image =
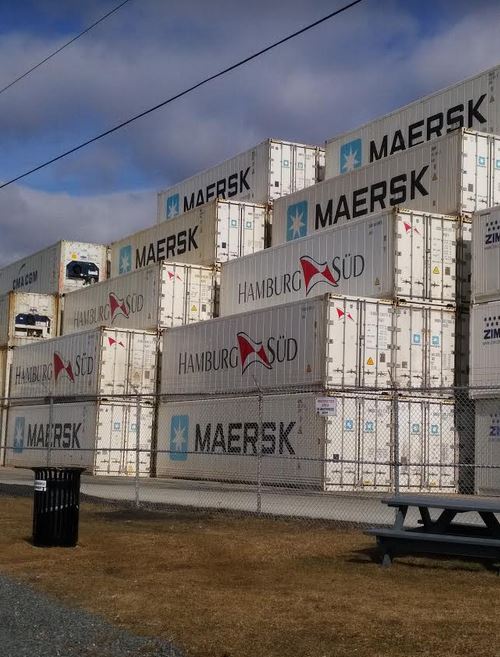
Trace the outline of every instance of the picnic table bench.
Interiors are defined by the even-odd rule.
[[[500,515],[500,500],[471,497],[458,498],[442,496],[420,495],[397,495],[381,501],[386,504],[397,509],[394,526],[389,528],[374,528],[367,530],[366,534],[375,536],[383,554],[382,566],[390,566],[394,556],[413,554],[442,554],[492,560],[500,563],[500,523],[497,515]],[[420,516],[417,527],[408,527],[404,525],[408,510],[411,506],[418,509]],[[482,522],[477,524],[453,522],[458,514],[474,512]],[[442,512],[433,520],[430,509],[438,509]]]

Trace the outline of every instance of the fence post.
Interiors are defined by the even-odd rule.
[[[259,429],[258,433],[257,458],[258,458],[257,465],[257,513],[261,515],[262,507],[262,444],[263,422],[263,398],[262,393],[259,389],[258,398]]]
[[[49,467],[51,463],[51,445],[53,433],[53,425],[54,403],[54,399],[52,393],[49,397],[49,415],[48,426],[49,424],[47,435],[47,467]]]
[[[140,465],[140,442],[141,420],[141,402],[139,393],[137,391],[136,400],[136,445],[135,456],[136,454],[135,463],[135,506],[138,508],[140,505],[140,485],[139,475]]]
[[[393,393],[393,449],[394,471],[394,491],[397,496],[400,491],[400,472],[399,427],[399,412],[398,393],[396,388],[394,388]]]

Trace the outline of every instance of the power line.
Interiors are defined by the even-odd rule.
[[[323,17],[249,56],[226,68],[208,77],[162,102],[138,114],[103,132],[92,138],[85,141],[63,153],[27,171],[4,183],[0,184],[1,189],[40,170],[97,141],[115,132],[137,120],[149,114],[186,95],[204,85],[236,69],[292,39],[331,19],[363,1],[364,0],[354,0],[354,1]]]
[[[74,42],[87,33],[130,1],[131,0],[125,0],[118,5],[70,40],[50,54],[38,63],[29,69],[4,87],[0,89],[0,94],[4,92],[34,71]]]

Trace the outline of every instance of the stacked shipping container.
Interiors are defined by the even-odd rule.
[[[500,439],[500,237],[500,207],[495,207],[479,213],[473,218],[473,251],[471,330],[470,378],[471,386],[470,395],[475,402],[476,412],[476,430],[475,461],[477,468],[476,491],[500,493],[500,451],[498,447]]]

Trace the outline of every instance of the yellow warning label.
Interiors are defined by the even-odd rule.
[[[71,255],[71,259],[74,260],[76,260],[78,256],[77,255],[77,254],[73,252]]]
[[[194,304],[191,308],[191,312],[197,312],[197,306],[195,305]]]
[[[367,365],[374,365],[374,362],[372,358],[370,356],[367,361]]]
[[[438,266],[435,266],[433,270],[433,274],[439,274],[440,272],[440,270]]]

